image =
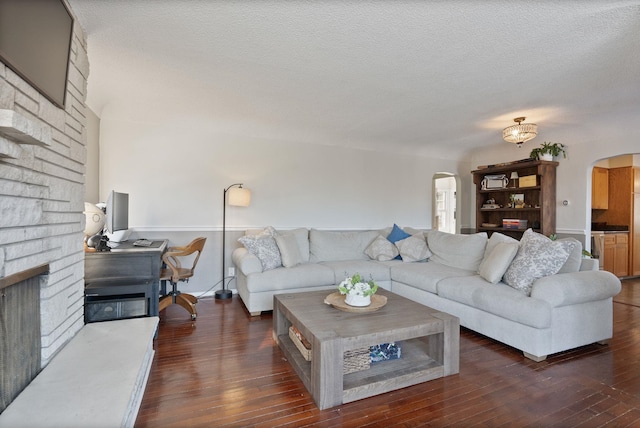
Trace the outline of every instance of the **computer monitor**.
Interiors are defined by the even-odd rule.
[[[114,191],[111,191],[106,204],[106,219],[105,223],[107,231],[111,234],[115,234],[115,232],[128,230],[129,195],[126,193],[122,193]],[[117,242],[126,239],[116,239]],[[123,234],[118,234],[121,236],[126,236]],[[109,240],[113,240],[111,236]]]

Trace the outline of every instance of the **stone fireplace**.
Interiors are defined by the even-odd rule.
[[[33,317],[29,322],[38,324],[40,349],[38,359],[39,368],[46,366],[52,358],[83,326],[84,253],[83,246],[86,145],[86,89],[89,70],[85,33],[76,23],[74,27],[65,108],[58,108],[0,61],[0,284],[6,284],[7,280],[47,264],[47,274],[35,276],[40,319]],[[34,298],[30,295],[20,299],[27,300]]]

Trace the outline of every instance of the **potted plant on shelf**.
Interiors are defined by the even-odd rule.
[[[356,274],[350,277],[347,277],[339,284],[338,289],[342,295],[346,295],[345,302],[347,305],[362,307],[371,305],[371,296],[377,291],[378,286],[372,279],[365,282],[359,274]]]
[[[565,147],[562,143],[557,143],[543,142],[541,146],[532,150],[529,156],[534,159],[552,161],[554,157],[558,157],[561,153],[565,159],[566,157],[566,152]]]

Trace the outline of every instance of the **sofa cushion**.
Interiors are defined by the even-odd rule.
[[[275,230],[271,227],[267,227],[260,233],[253,235],[246,235],[238,239],[246,248],[260,260],[264,270],[268,270],[273,269],[282,265],[282,261],[278,247],[274,238]]]
[[[468,235],[451,234],[438,231],[432,230],[427,233],[427,243],[432,253],[430,260],[449,266],[471,271],[477,272],[479,265],[483,258],[487,241],[487,235],[485,232]]]
[[[248,291],[252,293],[293,289],[308,287],[326,286],[335,284],[335,276],[333,270],[329,267],[314,263],[303,263],[290,268],[279,267],[265,272],[251,274],[246,277],[246,283]]]
[[[387,237],[388,240],[394,244],[399,241],[403,239],[405,239],[411,236],[411,234],[406,232],[396,224],[394,222],[394,224],[391,231]],[[395,257],[397,260],[401,260],[402,258],[400,254],[399,254]]]
[[[387,261],[392,260],[398,256],[399,254],[398,248],[386,238],[382,235],[378,235],[369,245],[365,250],[365,252],[371,259],[379,261]]]
[[[519,244],[518,240],[511,237],[498,232],[493,232],[491,236],[488,240],[486,245],[485,252],[483,258],[488,257],[497,244],[502,243],[510,243]]]
[[[476,271],[468,271],[430,261],[429,262],[413,263],[402,263],[398,262],[390,266],[391,279],[395,282],[403,283],[416,288],[436,294],[438,290],[438,283],[443,279],[453,277],[465,277],[474,275]]]
[[[365,254],[365,250],[370,243],[379,235],[379,231],[322,231],[315,229],[311,229],[309,233],[310,249],[310,261],[315,262],[330,261],[353,260],[369,260],[369,257]]]
[[[518,253],[504,275],[504,282],[508,285],[528,296],[531,292],[531,286],[536,279],[555,274],[560,270],[567,260],[576,243],[568,240],[553,241],[544,235],[535,232],[531,229],[527,229],[524,234],[520,242]]]
[[[518,243],[501,242],[494,246],[488,256],[485,256],[480,264],[478,272],[483,279],[494,284],[500,281],[516,255],[519,247]]]
[[[304,261],[295,235],[293,234],[281,234],[279,233],[274,237],[281,255],[282,263],[283,267],[292,267],[302,263]]]
[[[571,252],[567,260],[562,267],[557,273],[569,273],[576,272],[580,271],[582,260],[582,244],[577,240],[573,238],[563,238],[558,240],[558,241],[562,242],[566,241],[575,243]]]
[[[372,279],[377,282],[382,281],[390,281],[391,278],[389,268],[386,264],[380,263],[370,260],[346,260],[342,261],[335,261],[321,262],[321,265],[332,269],[335,275],[334,284],[338,284],[348,276],[359,274],[366,281]]]
[[[410,237],[411,235],[403,230],[396,224],[394,224],[392,230],[388,236],[387,235],[387,239],[391,242],[395,244],[397,241]]]
[[[490,284],[478,275],[472,277],[443,279],[438,285],[438,296],[445,298],[479,309],[510,320],[536,328],[547,328],[551,326],[551,305],[547,302],[529,297],[503,283]]]
[[[425,260],[433,254],[430,252],[423,234],[418,234],[395,242],[396,247],[397,247],[403,262],[416,262]]]

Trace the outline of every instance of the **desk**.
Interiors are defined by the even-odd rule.
[[[134,317],[139,316],[158,316],[159,289],[160,285],[159,277],[161,265],[161,257],[167,248],[168,240],[154,240],[153,245],[149,247],[137,247],[133,245],[133,241],[122,243],[106,252],[85,252],[85,322],[101,321]]]

